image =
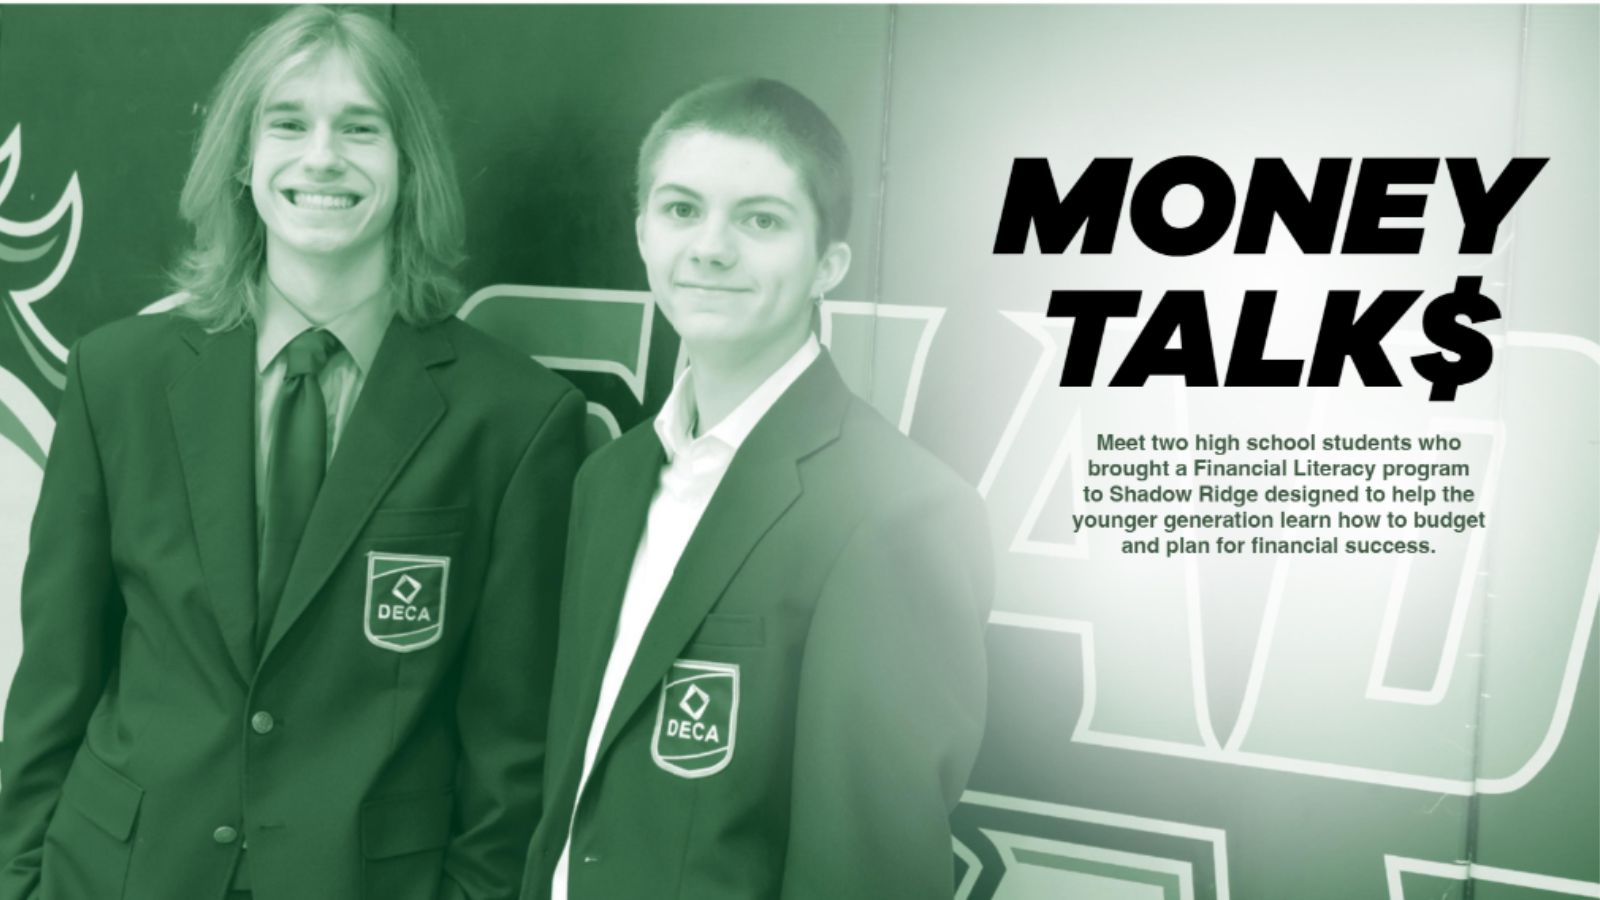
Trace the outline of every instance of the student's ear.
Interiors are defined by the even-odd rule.
[[[843,280],[849,269],[852,253],[849,244],[839,241],[830,244],[822,253],[812,287],[811,296],[818,298],[826,296]]]

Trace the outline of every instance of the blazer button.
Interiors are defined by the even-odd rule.
[[[270,713],[263,711],[258,711],[251,718],[250,723],[252,728],[257,734],[264,735],[272,731],[275,726],[275,721],[273,717]]]
[[[597,853],[589,853],[583,855],[582,862],[586,864],[594,864],[601,861],[601,856]]]
[[[216,843],[225,845],[233,843],[238,837],[236,829],[230,826],[224,825],[217,828],[213,833],[213,838]]]

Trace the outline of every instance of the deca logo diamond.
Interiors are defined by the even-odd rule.
[[[403,602],[409,605],[413,603],[415,597],[422,587],[421,583],[409,575],[404,575],[400,579],[391,593]]]
[[[709,696],[696,685],[691,685],[683,700],[679,702],[679,707],[696,721],[700,720],[710,702]]]

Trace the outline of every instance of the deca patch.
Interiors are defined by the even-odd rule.
[[[427,647],[438,641],[443,631],[450,559],[446,557],[374,552],[368,552],[368,558],[364,626],[367,639],[376,646],[397,652],[410,652]]]
[[[739,697],[739,666],[735,664],[680,659],[674,662],[659,691],[658,710],[651,751],[656,764],[664,770],[686,778],[708,777],[724,769],[732,759],[735,743]]]

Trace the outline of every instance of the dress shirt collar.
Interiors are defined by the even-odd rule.
[[[387,289],[381,289],[322,326],[337,338],[356,364],[363,376],[368,372],[377,354],[392,315],[392,306]],[[317,327],[302,315],[269,280],[262,277],[262,308],[257,331],[257,372],[263,373],[289,342],[301,332]]]
[[[717,425],[696,439],[693,434],[697,416],[692,381],[693,369],[686,370],[676,383],[655,420],[654,426],[669,463],[696,447],[711,444],[721,445],[731,454],[737,450],[771,407],[820,355],[820,344],[813,333],[800,348]]]

